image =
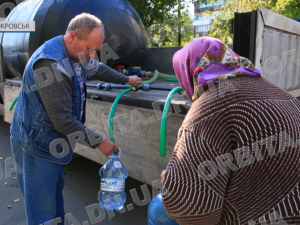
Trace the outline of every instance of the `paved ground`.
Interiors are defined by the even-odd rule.
[[[100,165],[82,157],[79,157],[72,160],[73,161],[64,168],[65,180],[66,185],[63,193],[65,201],[65,210],[66,214],[71,213],[80,224],[86,225],[91,224],[85,207],[98,203],[97,194],[99,190],[99,177],[98,172],[101,166]],[[0,116],[0,183],[0,225],[26,225],[25,219],[24,206],[21,192],[18,186],[17,181],[13,179],[14,174],[9,178],[5,179],[5,177],[1,180],[5,171],[5,159],[11,157],[9,138],[9,124],[3,122],[3,118]],[[95,224],[116,225],[147,225],[147,210],[148,204],[143,206],[137,206],[132,199],[129,190],[136,188],[138,194],[141,200],[145,199],[141,190],[142,183],[133,179],[129,178],[126,181],[126,192],[128,197],[125,205],[132,203],[133,209],[129,211],[129,208],[125,213],[121,213],[114,211],[115,216],[111,217],[106,213],[105,219]],[[89,221],[89,223],[82,224],[85,221]],[[150,193],[152,189],[148,186]],[[15,202],[13,201],[20,199],[20,201]],[[9,204],[12,208],[7,208]]]

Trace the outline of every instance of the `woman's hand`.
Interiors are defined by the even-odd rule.
[[[164,177],[166,172],[167,172],[167,170],[163,170],[161,174],[161,183],[163,184]]]

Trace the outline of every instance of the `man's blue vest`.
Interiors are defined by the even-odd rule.
[[[72,75],[73,84],[72,103],[72,108],[73,114],[77,120],[84,122],[85,115],[83,115],[83,119],[80,118],[81,104],[81,95],[79,83],[76,74],[74,70],[72,61],[68,53],[63,40],[63,36],[58,36],[51,39],[38,48],[31,57],[27,64],[23,75],[21,88],[15,110],[10,130],[12,137],[23,146],[23,150],[32,155],[55,163],[66,164],[71,160],[73,152],[69,141],[67,137],[60,134],[56,131],[48,115],[38,90],[35,90],[37,85],[33,69],[34,64],[39,60],[44,58],[56,60],[60,64]],[[50,143],[53,141],[61,138],[68,142],[68,149],[64,148],[59,143],[56,147],[57,153],[62,153],[59,157],[50,152]],[[84,82],[86,82],[86,72],[83,66],[81,66],[84,78]],[[54,79],[56,79],[56,75],[54,75]]]

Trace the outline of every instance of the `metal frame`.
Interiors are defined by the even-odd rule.
[[[234,37],[233,50],[242,56],[249,58],[254,63],[256,68],[262,72],[262,76],[270,82],[293,95],[295,98],[300,96],[300,45],[300,23],[294,20],[264,8],[261,8],[256,11],[245,13],[235,13],[233,29]]]
[[[257,51],[255,55],[255,61],[258,68],[262,71],[263,77],[272,83],[296,97],[300,97],[300,65],[297,65],[298,56],[300,51],[299,47],[300,43],[300,23],[294,20],[262,7],[257,15],[257,30],[256,39]],[[293,68],[291,65],[293,59],[289,58],[290,54],[294,54],[295,60]],[[274,70],[277,66],[278,71]],[[270,70],[275,71],[271,73]],[[273,61],[271,65],[270,61]]]
[[[3,56],[3,52],[2,41],[3,33],[1,33],[0,36],[0,83],[3,83],[5,79],[4,67]],[[0,104],[4,104],[4,100],[1,95],[0,93]]]
[[[236,53],[244,57],[249,58],[253,63],[255,59],[255,46],[256,28],[257,14],[256,10],[251,12],[247,13],[235,13],[233,25],[233,32],[234,36],[233,49]]]
[[[263,21],[265,25],[266,26],[274,28],[287,32],[300,35],[300,27],[299,22],[279,14],[267,9],[263,8],[260,9],[260,10]]]

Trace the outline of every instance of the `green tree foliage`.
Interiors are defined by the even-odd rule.
[[[136,10],[140,16],[142,20],[145,27],[146,28],[150,27],[153,24],[157,24],[164,23],[164,21],[171,18],[178,13],[178,5],[180,5],[180,9],[182,10],[188,2],[194,4],[210,2],[212,0],[128,0]]]
[[[183,14],[182,21],[183,27],[181,32],[182,34],[182,46],[184,46],[190,42],[191,41],[192,41],[194,33],[193,18],[190,17],[188,13],[189,12],[185,12],[185,14]]]
[[[152,25],[153,24],[158,24],[163,23],[163,22],[171,17],[170,13],[172,14],[177,3],[173,0],[129,0],[129,1],[135,9],[141,18],[146,29]]]
[[[263,7],[279,13],[280,14],[294,19],[296,18],[300,18],[300,0],[229,0],[226,4],[222,6],[222,11],[215,15],[214,21],[210,27],[210,31],[206,34],[209,36],[215,37],[221,40],[227,44],[232,44],[232,34],[230,34],[230,25],[229,20],[234,18],[234,12],[238,12],[240,13],[245,12],[249,12],[257,9],[258,8]],[[206,12],[207,15],[211,15],[211,12]]]
[[[276,0],[240,0],[228,0],[226,4],[225,4],[221,7],[221,11],[217,13],[207,12],[206,11],[206,15],[211,15],[215,16],[214,21],[211,25],[208,34],[207,32],[207,36],[211,36],[219,39],[223,42],[227,44],[232,44],[233,39],[233,35],[231,34],[230,33],[230,19],[234,18],[234,13],[236,12],[240,13],[245,12],[249,12],[257,9],[258,8],[263,7],[271,9],[274,5]]]
[[[189,17],[187,12],[184,10],[187,3],[195,4],[209,2],[210,0],[154,0],[128,0],[136,10],[140,16],[147,32],[147,36],[149,40],[150,47],[175,46],[180,46],[189,41],[193,39],[193,20]],[[179,37],[178,31],[182,33]]]
[[[300,1],[298,0],[278,0],[275,7],[274,6],[273,10],[281,14],[291,18],[294,19],[300,18]]]
[[[194,29],[193,24],[193,20],[190,16],[188,11],[184,11],[181,15],[181,18],[174,18],[171,26],[169,25],[165,25],[166,34],[167,34],[165,39],[161,42],[161,46],[170,47],[178,46],[178,28],[180,22],[181,24],[180,29],[181,41],[180,45],[183,46],[192,41],[193,37],[193,33]]]

